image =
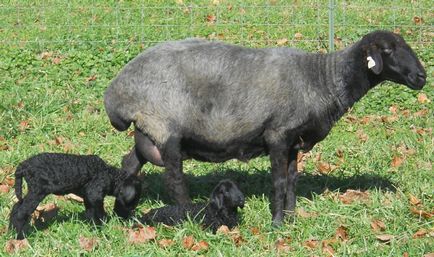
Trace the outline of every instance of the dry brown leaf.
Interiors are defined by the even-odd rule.
[[[260,233],[260,231],[258,227],[252,227],[250,230],[253,235],[259,235]]]
[[[234,235],[233,233],[231,237],[233,241],[236,246],[242,246],[240,245],[246,242],[246,241],[239,233],[235,233]]]
[[[6,252],[10,254],[16,253],[28,247],[29,245],[27,239],[21,240],[17,240],[13,239],[7,241],[4,249],[5,251]]]
[[[425,93],[419,93],[417,97],[418,102],[422,104],[429,103],[430,101]]]
[[[297,208],[296,211],[296,213],[298,217],[307,218],[316,217],[317,215],[317,213],[315,212],[308,212],[303,209],[305,208]]]
[[[91,238],[80,236],[79,241],[80,248],[86,251],[91,251],[96,247],[98,243],[98,239],[96,238]]]
[[[69,200],[73,200],[77,202],[82,203],[84,202],[84,199],[76,195],[71,193],[72,194],[68,194],[64,196],[65,198],[65,199]]]
[[[393,157],[393,158],[391,162],[391,167],[395,168],[399,167],[403,164],[405,159],[401,156],[397,156]]]
[[[319,246],[319,241],[315,239],[311,239],[306,241],[303,243],[303,247],[304,246],[310,249],[313,249],[317,248],[318,244]]]
[[[162,239],[158,241],[159,246],[163,248],[166,248],[174,244],[174,241],[170,239]]]
[[[282,46],[287,44],[289,41],[287,38],[281,38],[283,39],[278,39],[276,42],[278,46]]]
[[[413,22],[418,25],[420,25],[424,23],[424,19],[422,17],[414,16],[413,18]]]
[[[394,237],[393,235],[387,234],[381,234],[383,235],[378,235],[376,236],[377,240],[382,241],[380,242],[386,243],[390,242]]]
[[[383,123],[392,123],[398,120],[400,118],[396,115],[391,115],[393,116],[381,116],[381,118],[380,118]]]
[[[187,236],[183,238],[182,242],[182,246],[186,249],[191,249],[193,247],[194,243],[194,237],[192,236]]]
[[[329,256],[333,256],[335,255],[335,251],[334,250],[327,242],[328,241],[322,241],[322,251],[324,254],[328,254]]]
[[[426,116],[429,112],[429,110],[427,109],[421,109],[421,110],[414,113],[413,115],[416,117],[422,117]]]
[[[85,79],[86,82],[94,81],[98,78],[97,77],[96,75],[92,75],[90,76]]]
[[[421,238],[425,236],[429,233],[429,231],[425,229],[420,229],[412,236],[415,240],[417,238]]]
[[[57,65],[60,64],[61,60],[61,58],[60,57],[56,57],[52,59],[52,63]]]
[[[324,161],[319,161],[316,166],[317,166],[318,171],[323,174],[328,174],[332,172],[337,169],[338,166],[337,166],[333,164],[328,163]]]
[[[432,253],[428,253],[423,255],[423,257],[434,257],[434,252]]]
[[[409,257],[409,256],[408,252],[404,252],[403,255],[403,257]]]
[[[230,233],[230,229],[227,227],[229,226],[223,225],[219,227],[216,232],[222,234],[226,235]]]
[[[347,227],[346,227],[342,225],[337,228],[335,238],[337,239],[341,239],[343,241],[347,241],[348,239],[348,231]]]
[[[37,207],[35,211],[32,215],[32,222],[43,222],[41,223],[47,222],[57,216],[59,209],[56,204],[52,203],[48,203],[48,204],[41,205]]]
[[[374,232],[384,231],[386,227],[384,223],[380,220],[376,219],[371,222],[371,226],[372,230],[376,231]]]
[[[156,238],[156,231],[154,227],[153,227],[147,226],[149,227],[140,227],[137,229],[128,229],[128,242],[132,244],[138,244],[147,242]]]
[[[343,194],[339,195],[339,199],[345,204],[350,204],[355,201],[365,201],[369,200],[369,193],[365,191],[364,192],[357,190],[353,190],[349,189]]]
[[[3,193],[4,194],[9,192],[10,188],[8,185],[5,185],[1,184],[0,187],[0,193]]]
[[[294,38],[297,40],[299,40],[303,39],[303,34],[299,32],[298,32],[294,34]]]
[[[216,19],[216,16],[212,14],[210,14],[206,16],[206,21],[209,23],[215,23]]]
[[[421,204],[421,200],[419,199],[415,196],[411,194],[409,194],[409,200],[411,205],[416,206],[420,204]]]
[[[278,252],[287,252],[291,251],[291,247],[288,244],[287,240],[280,238],[275,242],[275,247]]]
[[[364,131],[360,129],[356,131],[356,135],[359,139],[360,141],[365,142],[368,140],[369,136],[365,133],[364,132]]]
[[[53,54],[53,52],[43,52],[40,54],[40,58],[45,60],[46,59],[51,58],[51,57]]]
[[[202,240],[192,246],[191,249],[191,250],[196,251],[204,251],[208,250],[209,246],[209,245],[206,241]]]
[[[20,122],[19,125],[19,130],[22,131],[23,131],[30,127],[29,122],[28,120],[24,120]]]
[[[392,105],[389,109],[389,110],[392,114],[396,114],[398,109],[397,105]]]
[[[416,209],[415,207],[412,207],[411,210],[412,213],[424,218],[427,219],[431,218],[434,214],[434,213],[430,213],[423,210]]]

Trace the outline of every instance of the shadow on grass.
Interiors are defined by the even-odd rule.
[[[270,195],[272,186],[271,175],[268,170],[256,170],[254,173],[229,169],[220,171],[216,170],[204,175],[196,175],[186,174],[189,191],[192,198],[207,198],[216,184],[222,179],[230,179],[236,182],[247,198],[253,195]],[[388,178],[375,174],[364,174],[352,176],[327,175],[306,173],[301,173],[297,183],[296,195],[312,199],[313,195],[322,193],[327,190],[333,191],[338,190],[343,192],[349,189],[359,190],[378,189],[385,191],[395,191],[395,186]],[[166,204],[171,202],[165,191],[161,173],[154,172],[150,174],[145,174],[145,180],[147,184],[142,198],[152,200],[162,199]]]

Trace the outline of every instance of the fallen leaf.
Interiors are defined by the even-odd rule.
[[[29,128],[29,121],[25,120],[24,120],[20,122],[19,125],[19,130],[22,131],[27,130],[25,129]]]
[[[86,78],[86,82],[94,81],[98,78],[97,77],[96,75],[92,75]]]
[[[412,236],[415,240],[417,238],[421,238],[428,234],[429,231],[425,229],[420,229]]]
[[[365,142],[368,140],[369,136],[365,133],[364,132],[364,131],[360,129],[356,131],[356,135],[359,139],[360,141]]]
[[[380,220],[376,219],[371,222],[371,226],[372,230],[376,231],[374,232],[384,231],[386,227],[384,223]]]
[[[19,240],[12,239],[7,241],[4,249],[5,251],[6,252],[10,254],[16,253],[28,247],[29,245],[27,239]]]
[[[61,59],[62,58],[56,57],[52,59],[52,63],[57,65],[60,64],[61,60]]]
[[[206,241],[202,240],[200,241],[191,247],[191,250],[196,251],[204,251],[208,250],[209,246],[209,245]]]
[[[84,202],[84,199],[83,198],[71,193],[71,194],[64,195],[65,199],[69,200],[73,200],[77,202],[82,203]]]
[[[431,102],[430,101],[425,93],[419,93],[417,97],[418,102],[422,104],[427,103]]]
[[[61,136],[57,136],[56,138],[55,136],[55,143],[56,145],[60,145],[64,143],[63,142],[66,140]]]
[[[413,115],[416,117],[422,117],[426,116],[429,112],[429,110],[427,109],[421,109],[421,110],[414,113]]]
[[[187,236],[183,238],[182,242],[182,246],[186,249],[191,249],[193,247],[194,243],[194,237],[192,236]]]
[[[418,25],[420,25],[424,23],[424,19],[422,17],[414,16],[413,18],[413,22]]]
[[[226,235],[229,234],[230,230],[228,227],[229,226],[223,225],[219,227],[216,232],[222,234]]]
[[[53,54],[53,52],[43,52],[40,54],[40,58],[45,60],[46,59],[50,58]]]
[[[328,163],[324,161],[319,161],[316,166],[317,166],[319,172],[323,174],[328,174],[334,171],[339,166],[337,166],[333,164]]]
[[[383,123],[392,123],[398,120],[400,118],[396,115],[391,115],[393,116],[381,116],[381,118],[380,118]]]
[[[395,168],[399,167],[403,164],[404,160],[405,159],[401,156],[397,156],[393,157],[393,158],[391,162],[391,167]]]
[[[166,248],[174,244],[174,241],[170,239],[162,239],[158,241],[158,245],[163,248]]]
[[[3,193],[4,194],[9,192],[10,188],[8,185],[2,185],[4,184],[0,185],[0,193]]]
[[[409,194],[409,200],[411,205],[416,206],[420,204],[421,202],[421,200],[414,196],[415,195]]]
[[[432,253],[428,253],[423,255],[423,257],[434,257],[434,252]]]
[[[35,211],[32,215],[32,221],[33,223],[38,222],[44,223],[47,222],[57,216],[59,209],[57,205],[53,203],[47,203],[49,204],[40,205],[37,207]]]
[[[317,248],[318,244],[319,246],[319,241],[315,239],[311,239],[306,241],[303,243],[303,247],[304,246],[310,249],[313,249]]]
[[[396,114],[398,109],[397,105],[392,105],[389,109],[389,110],[392,114]]]
[[[348,234],[347,227],[346,227],[342,225],[338,227],[336,231],[336,236],[335,234],[336,239],[341,239],[343,241],[347,241],[348,239]]]
[[[244,243],[246,242],[246,241],[239,232],[238,230],[238,233],[233,233],[231,237],[235,245],[239,247],[240,246]]]
[[[291,247],[290,247],[285,239],[279,238],[275,243],[276,250],[279,252],[287,252],[291,251]]]
[[[322,241],[322,252],[325,254],[330,254],[328,255],[333,256],[335,255],[335,251],[334,250],[326,241]]]
[[[259,235],[260,233],[260,231],[258,227],[254,227],[250,229],[250,230],[253,235]]]
[[[404,252],[403,255],[403,257],[409,257],[409,256],[408,252]]]
[[[433,213],[429,213],[423,210],[415,209],[417,208],[412,207],[411,210],[412,213],[418,215],[420,217],[425,217],[423,218],[428,219],[430,218],[434,215]]]
[[[394,238],[394,236],[389,234],[381,234],[383,235],[378,235],[376,236],[377,240],[378,240],[384,243],[387,243]]]
[[[364,192],[357,190],[353,190],[349,189],[343,194],[339,195],[339,199],[345,204],[350,204],[355,201],[365,201],[369,200],[369,193],[365,191],[366,192]]]
[[[69,153],[67,152],[71,152],[74,148],[75,150],[75,145],[69,140],[68,140],[63,144],[63,148],[64,152]]]
[[[156,231],[154,227],[149,226],[147,227],[140,227],[137,229],[128,229],[128,242],[132,244],[138,244],[147,242],[156,238]]]
[[[302,208],[297,208],[296,211],[296,213],[298,217],[307,218],[316,217],[317,215],[317,213],[315,212],[308,212],[306,211]]]
[[[96,247],[98,243],[98,239],[94,238],[89,238],[81,236],[80,235],[79,242],[80,248],[86,251],[91,251]]]
[[[301,40],[303,37],[303,35],[299,32],[298,32],[294,34],[294,38],[297,40]]]
[[[276,42],[278,46],[282,46],[287,44],[289,41],[287,38],[281,38],[283,39],[278,39]]]
[[[216,16],[211,14],[209,14],[208,16],[207,14],[206,21],[209,23],[215,23],[216,19]]]

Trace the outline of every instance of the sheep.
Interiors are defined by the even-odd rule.
[[[104,93],[105,109],[112,125],[119,131],[125,131],[133,122],[135,129],[135,144],[130,152],[123,157],[122,168],[135,175],[147,161],[165,168],[164,179],[169,195],[180,205],[190,201],[182,169],[182,161],[191,158],[202,161],[221,162],[234,158],[246,161],[261,155],[270,155],[272,182],[271,208],[273,225],[281,225],[287,213],[293,214],[296,202],[295,189],[297,174],[296,160],[298,151],[309,151],[317,143],[323,140],[340,117],[373,87],[386,80],[405,85],[412,89],[422,89],[426,82],[426,72],[414,52],[401,36],[387,31],[375,31],[366,35],[349,47],[331,54],[315,54],[285,47],[256,49],[246,48],[221,42],[196,39],[162,43],[150,48],[129,62],[111,83]]]
[[[230,229],[238,225],[239,221],[237,207],[243,208],[245,200],[243,194],[235,183],[227,179],[225,180],[221,180],[212,192],[208,203],[200,203],[181,205],[167,206],[151,210],[139,219],[141,223],[149,224],[162,223],[166,225],[173,226],[181,223],[187,219],[190,218],[195,221],[201,222],[204,227],[209,228],[215,233],[220,226],[225,225]]]
[[[15,174],[15,191],[18,201],[13,207],[10,216],[10,223],[9,227],[17,232],[17,239],[22,239],[25,237],[23,228],[40,202],[49,194],[62,195],[72,193],[84,198],[85,212],[85,217],[99,226],[105,215],[103,203],[105,195],[111,195],[116,197],[114,211],[119,216],[125,218],[132,214],[139,201],[141,192],[141,182],[139,178],[134,175],[129,175],[124,171],[108,165],[100,158],[95,155],[78,155],[55,153],[41,153],[29,158],[18,165]],[[23,199],[22,188],[23,178],[27,181],[28,192]]]

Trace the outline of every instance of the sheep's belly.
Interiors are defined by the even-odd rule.
[[[189,159],[191,158],[202,161],[215,162],[221,162],[226,161],[232,159],[237,159],[243,161],[247,161],[251,159],[268,153],[267,152],[265,145],[255,140],[251,142],[234,142],[223,144],[218,144],[203,142],[196,140],[183,140],[181,147],[185,159]]]

